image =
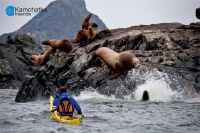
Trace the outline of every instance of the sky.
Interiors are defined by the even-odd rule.
[[[86,8],[91,12],[99,16],[99,17],[106,25],[110,29],[119,28],[123,28],[141,24],[146,25],[151,24],[171,22],[178,22],[184,24],[189,24],[193,22],[199,22],[200,20],[196,19],[195,12],[196,8],[200,7],[200,0],[85,0],[86,4]],[[29,17],[25,16],[24,17],[20,16],[10,16],[6,15],[5,11],[7,7],[11,5],[17,7],[41,7],[45,8],[48,4],[55,0],[1,0],[0,3],[0,34],[12,32],[18,29],[30,20],[33,16],[33,15]]]

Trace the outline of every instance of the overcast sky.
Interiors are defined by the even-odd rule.
[[[99,16],[107,26],[109,29],[127,27],[135,25],[146,24],[152,24],[168,22],[179,22],[184,24],[188,24],[192,22],[196,22],[200,20],[196,19],[195,13],[195,9],[200,6],[200,0],[85,0],[87,9],[91,12]],[[10,5],[18,7],[45,7],[51,2],[55,0],[0,0],[0,20],[1,18],[0,27],[0,35],[4,33],[12,32],[18,29],[23,25],[29,21],[33,16],[29,17],[21,17],[15,16],[11,17],[6,15],[5,11],[6,7]]]

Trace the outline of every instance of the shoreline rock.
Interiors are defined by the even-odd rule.
[[[16,98],[16,102],[25,102],[33,100],[39,96],[45,96],[46,85],[50,86],[51,89],[56,92],[58,87],[65,85],[71,93],[78,94],[83,90],[88,87],[96,88],[100,93],[108,95],[115,93],[121,82],[126,78],[126,74],[116,77],[114,74],[100,59],[93,56],[95,51],[100,47],[105,46],[110,48],[118,52],[120,52],[128,50],[134,53],[139,59],[144,69],[152,69],[156,68],[160,71],[166,72],[170,75],[177,74],[180,78],[179,80],[183,81],[188,88],[195,88],[198,93],[200,89],[200,32],[196,31],[200,26],[197,24],[187,29],[188,25],[172,24],[171,29],[169,24],[163,24],[144,26],[110,30],[99,32],[101,37],[94,40],[91,44],[81,47],[77,43],[73,43],[73,50],[68,54],[62,51],[58,51],[53,55],[50,56],[50,60],[43,66],[39,68],[35,68],[34,64],[27,60],[27,56],[32,53],[42,51],[42,48],[26,41],[26,45],[17,49],[17,51],[22,53],[24,62],[29,70],[27,75],[32,75],[24,78]],[[37,81],[38,77],[37,75],[43,73],[44,85],[42,85]],[[135,87],[127,84],[126,87],[131,89]],[[16,43],[8,46],[11,47],[17,47]]]

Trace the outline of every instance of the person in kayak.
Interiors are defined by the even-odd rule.
[[[79,115],[83,115],[82,114],[81,108],[74,98],[70,97],[67,93],[67,89],[65,87],[61,87],[60,90],[60,95],[56,97],[55,98],[53,102],[53,105],[56,106],[57,106],[57,110],[61,116],[73,116],[74,108],[76,109]]]

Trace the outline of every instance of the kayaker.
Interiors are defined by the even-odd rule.
[[[58,96],[56,97],[55,98],[53,102],[53,105],[56,106],[57,106],[57,110],[61,116],[73,116],[74,108],[76,109],[79,115],[82,115],[81,107],[79,105],[76,101],[75,99],[68,95],[66,87],[61,87],[60,90],[60,94],[58,98]]]

